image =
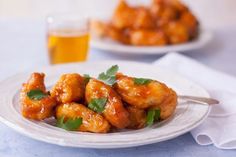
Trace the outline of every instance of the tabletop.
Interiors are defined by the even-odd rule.
[[[150,145],[136,147],[123,149],[105,149],[107,150],[73,148],[63,147],[36,141],[20,134],[8,127],[0,123],[0,157],[11,157],[15,156],[22,157],[40,156],[49,157],[60,157],[64,156],[77,157],[75,156],[83,157],[118,156],[145,156],[180,157],[211,156],[218,157],[222,156],[235,157],[236,151],[234,150],[221,150],[211,145],[209,146],[200,146],[195,142],[190,133],[188,133],[174,139]],[[13,74],[41,66],[49,65],[46,50],[46,36],[45,23],[42,21],[35,21],[0,20],[0,80],[2,80]],[[233,28],[211,30],[214,35],[213,40],[208,45],[201,49],[190,52],[185,54],[213,68],[227,73],[236,76],[236,69],[235,65],[236,53],[236,45],[235,43],[236,29],[232,27]],[[159,58],[164,55],[153,55],[149,56],[139,55],[135,56],[125,55],[117,55],[93,49],[90,50],[88,62],[107,60],[129,60],[147,63],[151,63]]]

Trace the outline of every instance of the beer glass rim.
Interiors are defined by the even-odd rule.
[[[73,22],[78,21],[82,21],[80,22],[85,21],[85,22],[89,21],[89,19],[88,15],[84,14],[85,13],[75,12],[60,12],[56,13],[52,13],[47,15],[46,18],[47,23],[53,23],[59,21],[57,22],[62,21],[60,22],[64,21],[68,21],[66,22],[71,21]]]

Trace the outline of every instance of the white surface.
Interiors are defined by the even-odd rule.
[[[191,132],[198,144],[205,145],[214,144],[216,147],[224,149],[236,149],[236,132],[235,134],[236,126],[236,91],[235,93],[236,85],[236,79],[228,75],[211,69],[191,59],[181,55],[173,53],[166,56],[154,63],[155,65],[167,68],[173,71],[177,72],[183,76],[187,77],[189,79],[194,81],[202,86],[207,89],[211,96],[212,97],[219,100],[220,104],[212,106],[212,109],[208,117],[204,123],[195,129]],[[202,77],[197,77],[200,75]]]
[[[190,42],[182,44],[177,45],[157,46],[139,46],[125,45],[108,39],[98,38],[93,38],[91,42],[91,47],[99,49],[110,53],[127,54],[134,54],[132,55],[141,54],[146,55],[161,54],[175,51],[182,52],[191,52],[191,50],[193,50],[201,48],[207,44],[208,43],[209,43],[212,38],[212,34],[209,31],[203,30],[200,34],[198,38]]]
[[[20,18],[43,19],[47,15],[56,12],[63,12],[72,11],[81,12],[85,12],[92,16],[103,16],[108,14],[110,15],[119,0],[58,0],[0,0],[0,18]],[[209,28],[223,28],[231,26],[232,27],[236,27],[236,16],[234,16],[236,13],[236,0],[183,0],[196,14],[199,18],[203,26]],[[127,0],[132,4],[138,4],[143,3],[150,4],[151,0]]]
[[[154,143],[174,138],[187,132],[196,127],[204,121],[210,111],[210,107],[207,105],[199,105],[183,102],[178,104],[176,111],[172,118],[162,124],[156,124],[151,127],[147,127],[143,129],[130,131],[126,131],[115,133],[101,134],[77,132],[68,132],[59,128],[57,128],[44,122],[37,122],[28,120],[22,117],[20,111],[19,92],[22,82],[25,82],[30,75],[30,73],[16,75],[6,80],[0,84],[1,87],[0,92],[1,97],[0,100],[0,120],[12,128],[25,135],[38,140],[59,145],[66,146],[93,148],[119,148],[130,147]],[[135,62],[127,62],[109,61],[111,62],[71,64],[56,66],[39,69],[33,69],[37,71],[45,72],[46,76],[45,84],[48,86],[52,86],[58,79],[60,75],[66,73],[77,72],[81,74],[88,73],[93,76],[96,76],[103,71],[104,71],[112,65],[115,64],[119,65],[121,71],[128,75],[156,79],[165,83],[172,88],[179,94],[184,95],[191,95],[196,96],[209,97],[208,93],[205,90],[191,82],[161,68],[156,68],[155,71],[151,70],[153,66],[147,64],[143,64]]]

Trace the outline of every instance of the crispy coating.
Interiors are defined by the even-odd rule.
[[[175,21],[168,23],[168,24],[165,28],[166,33],[169,39],[169,42],[172,44],[179,44],[184,43],[188,41],[190,37],[189,36],[187,27],[179,21]]]
[[[42,120],[51,116],[52,116],[53,112],[53,108],[56,104],[56,102],[52,97],[48,96],[45,97],[40,100],[31,100],[27,95],[28,92],[32,90],[40,90],[44,93],[46,94],[47,93],[46,90],[44,83],[44,76],[46,76],[42,73],[33,73],[30,77],[27,83],[24,83],[21,90],[20,94],[21,106],[22,115],[27,118],[30,119],[38,120]]]
[[[153,0],[152,5],[150,7],[150,12],[152,16],[156,19],[156,23],[158,27],[162,27],[169,23],[169,22],[174,20],[178,18],[179,13],[176,8],[173,7],[168,1],[164,0]]]
[[[129,30],[125,29],[119,29],[113,26],[108,24],[107,27],[106,32],[107,36],[114,40],[115,41],[116,41],[126,44],[130,44]]]
[[[65,118],[65,120],[69,118],[71,119],[76,118],[82,118],[82,122],[81,126],[76,130],[86,132],[103,133],[107,133],[110,129],[110,125],[106,119],[99,114],[89,109],[81,104],[73,103],[65,103],[67,104],[62,104],[57,107],[56,110],[56,117],[59,118],[64,116]]]
[[[177,102],[177,95],[175,91],[171,89],[169,89],[169,93],[168,97],[164,100],[164,102],[160,104],[153,107],[154,109],[157,108],[161,110],[161,112],[160,116],[161,120],[164,120],[170,117],[174,112],[176,108]]]
[[[132,27],[133,19],[134,18],[136,13],[134,9],[129,6],[128,5],[124,0],[121,0],[117,7],[116,8],[113,15],[112,20],[111,19],[112,25],[113,25],[117,28],[122,29],[128,27]]]
[[[51,96],[56,99],[58,103],[68,103],[78,101],[84,98],[84,93],[85,87],[84,78],[78,74],[77,73],[73,73],[71,74],[66,74],[62,75],[58,81],[53,87],[50,92]]]
[[[146,123],[146,114],[145,110],[141,109],[139,109],[135,107],[129,105],[128,107],[127,105],[127,111],[129,112],[130,122],[131,120],[130,125],[126,128],[133,129],[140,129],[145,127]]]
[[[166,85],[160,82],[156,81],[152,81],[149,83],[145,85],[138,85],[134,83],[134,79],[135,78],[126,76],[120,73],[119,72],[116,76],[116,78],[117,82],[114,87],[115,89],[121,97],[123,101],[124,101],[131,105],[141,109],[146,109],[152,106],[156,106],[156,105],[160,104],[167,98],[169,89]]]
[[[129,34],[129,30],[127,29],[120,29],[116,27],[115,27],[110,23],[106,23],[99,21],[92,20],[90,24],[91,32],[93,36],[102,38],[106,36],[107,36],[114,40],[115,41],[121,42],[125,44],[129,44],[130,43]]]
[[[191,12],[187,11],[186,11],[182,13],[180,19],[181,22],[187,27],[188,31],[189,34],[191,38],[195,38],[197,36],[198,32],[198,22],[196,18]]]
[[[134,29],[151,29],[155,28],[155,23],[154,19],[151,14],[148,8],[140,6],[134,8],[135,10],[135,18],[137,19],[133,20],[132,27]]]
[[[93,99],[102,98],[107,98],[107,102],[105,108],[105,109],[102,114],[112,125],[120,129],[124,128],[128,126],[130,122],[129,115],[128,111],[125,109],[120,98],[114,90],[110,86],[105,84],[102,82],[95,79],[90,79],[86,87],[85,96],[88,103]]]
[[[116,28],[123,29],[128,27],[133,29],[144,28],[153,28],[155,27],[155,23],[148,9],[144,7],[140,6],[136,7],[131,7],[123,0],[121,0],[116,9],[114,12],[112,19],[112,25],[116,27]],[[134,19],[135,17],[135,21]]]
[[[181,12],[188,11],[188,9],[184,4],[179,1],[181,0],[152,0],[151,7],[150,9],[152,9],[152,7],[156,8],[157,9],[161,9],[161,7],[169,7],[176,10],[176,11]]]
[[[96,20],[91,20],[90,23],[90,31],[93,36],[98,37],[105,37],[106,35],[107,28],[107,24],[104,22]]]
[[[168,42],[168,40],[164,32],[163,32],[159,30],[139,30],[141,29],[137,30],[131,31],[130,36],[131,44],[136,45],[147,45],[151,46],[156,45],[166,45]]]

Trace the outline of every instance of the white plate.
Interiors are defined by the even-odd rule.
[[[111,40],[106,38],[103,39],[99,38],[92,38],[91,43],[91,47],[106,51],[110,53],[125,54],[139,54],[148,55],[161,54],[171,52],[190,52],[190,50],[194,50],[202,47],[208,43],[212,38],[212,34],[210,32],[202,30],[198,38],[190,42],[182,44],[177,45],[161,46],[131,46],[122,44]]]
[[[77,132],[68,132],[59,128],[55,127],[44,122],[38,122],[29,120],[22,117],[20,113],[19,92],[22,83],[28,79],[31,72],[27,72],[13,76],[4,81],[0,85],[0,121],[19,132],[31,138],[46,142],[63,146],[81,147],[90,148],[114,148],[129,147],[154,143],[171,139],[187,132],[198,126],[198,125],[202,123],[209,113],[210,107],[206,105],[192,105],[189,103],[179,103],[173,117],[167,121],[161,124],[156,124],[151,127],[147,127],[143,129],[132,131],[127,131],[115,133],[101,134]],[[135,62],[109,61],[111,62],[90,63],[72,64],[53,66],[40,69],[37,69],[37,71],[46,73],[46,80],[45,82],[47,86],[52,86],[58,79],[61,74],[66,73],[77,72],[81,74],[89,73],[93,76],[97,76],[100,72],[104,71],[113,64],[118,64],[122,72],[129,75],[139,77],[145,77],[155,79],[162,81],[175,90],[180,94],[208,97],[210,96],[204,89],[185,79],[180,77],[173,73],[160,68],[145,64]]]

